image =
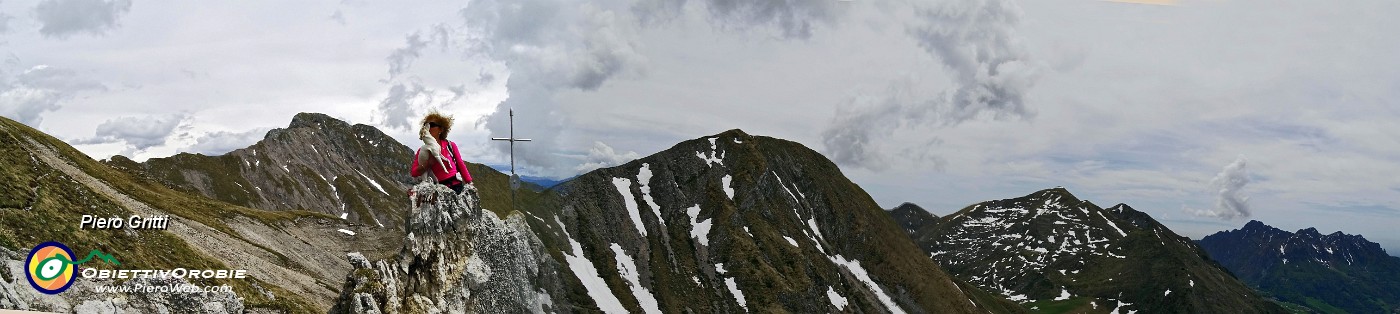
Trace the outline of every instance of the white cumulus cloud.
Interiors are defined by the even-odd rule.
[[[1199,216],[1230,220],[1250,217],[1251,213],[1248,202],[1249,197],[1242,194],[1243,188],[1250,182],[1249,173],[1246,167],[1247,160],[1242,154],[1234,161],[1223,168],[1209,183],[1216,200],[1214,207],[1208,210],[1196,210],[1191,212]]]

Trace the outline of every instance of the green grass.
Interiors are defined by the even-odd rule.
[[[1323,313],[1334,314],[1344,314],[1349,312],[1331,305],[1326,302],[1310,297],[1304,297],[1304,303],[1309,307],[1315,310],[1319,311]]]

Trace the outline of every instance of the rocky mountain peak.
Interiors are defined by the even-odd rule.
[[[363,124],[353,125],[321,113],[298,113],[285,128],[273,129],[258,143],[217,156],[182,154],[165,158],[153,158],[137,165],[124,158],[113,158],[108,163],[153,179],[174,189],[198,193],[210,198],[247,207],[274,210],[300,210],[317,212],[337,217],[351,223],[378,226],[397,226],[401,219],[402,206],[407,200],[406,190],[414,180],[408,174],[413,151],[377,129]]]
[[[519,211],[502,220],[493,214],[484,214],[473,187],[460,195],[441,185],[425,183],[413,186],[412,210],[406,224],[403,247],[398,254],[381,260],[373,261],[357,252],[346,255],[354,270],[349,274],[331,313],[538,313],[568,311],[554,302],[567,300],[551,297],[565,295],[564,285],[552,277],[559,272],[557,263],[547,257],[544,246],[531,230]]]
[[[1241,230],[1249,231],[1252,230],[1258,230],[1262,231],[1265,230],[1274,229],[1273,228],[1257,220],[1250,220]]]
[[[912,203],[906,202],[890,210],[891,217],[904,228],[907,232],[912,233],[925,227],[926,226],[937,222],[938,217],[930,213],[921,207]]]
[[[1250,221],[1241,229],[1217,232],[1199,241],[1202,248],[1241,279],[1292,302],[1322,309],[1340,308],[1354,312],[1385,312],[1394,310],[1400,302],[1400,283],[1393,278],[1400,278],[1400,258],[1390,256],[1376,243],[1368,241],[1359,235],[1349,235],[1338,231],[1324,236],[1313,227],[1290,232],[1275,228],[1258,221]]]
[[[948,312],[974,312],[978,307],[1006,305],[995,299],[973,299],[914,246],[908,237],[864,191],[844,177],[838,167],[819,153],[795,142],[732,130],[681,142],[661,152],[615,167],[597,169],[551,189],[564,196],[558,216],[539,218],[561,228],[559,243],[568,243],[561,251],[576,276],[586,285],[587,295],[605,311],[726,313],[783,309],[792,312],[914,312],[938,309]]]
[[[1348,235],[1339,231],[1323,236],[1314,226],[1291,232],[1281,230],[1257,221],[1250,221],[1242,229],[1218,232],[1202,239],[1202,245],[1212,252],[1212,255],[1220,255],[1223,260],[1234,260],[1238,254],[1265,256],[1278,264],[1286,260],[1291,263],[1312,262],[1326,265],[1355,264],[1388,257],[1384,250],[1376,243],[1368,241],[1360,235]],[[1244,272],[1251,275],[1259,274],[1258,270]]]
[[[1031,307],[1065,303],[1122,311],[1145,309],[1192,312],[1209,312],[1229,309],[1235,312],[1269,312],[1281,310],[1254,296],[1247,287],[1231,278],[1224,270],[1212,264],[1189,239],[1177,235],[1145,213],[1123,204],[1107,209],[1077,198],[1065,188],[1059,187],[1037,191],[1022,197],[982,202],[967,207],[914,234],[918,243],[952,274],[975,285]],[[1149,280],[1145,278],[1175,278],[1171,280]],[[1217,295],[1230,295],[1230,299],[1220,299]]]
[[[898,212],[926,211],[925,209],[916,204],[909,202],[904,202],[891,210]]]
[[[317,128],[324,127],[340,129],[345,129],[351,127],[348,123],[321,113],[313,113],[303,112],[295,115],[289,125],[287,129],[302,128]]]
[[[1314,227],[1310,227],[1308,228],[1302,229],[1297,232],[1298,236],[1299,235],[1314,237],[1320,237],[1321,235],[1319,231],[1315,228]]]

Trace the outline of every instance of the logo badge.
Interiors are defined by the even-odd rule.
[[[31,249],[30,253],[25,262],[28,281],[37,291],[50,295],[60,293],[68,289],[76,280],[75,275],[76,263],[73,263],[74,253],[62,243],[51,241],[42,243]]]

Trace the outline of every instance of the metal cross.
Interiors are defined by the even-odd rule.
[[[516,174],[515,170],[514,147],[514,143],[520,141],[531,141],[531,139],[514,138],[513,125],[513,108],[509,109],[510,129],[510,137],[502,138],[497,137],[490,139],[494,141],[506,141],[510,142],[510,151],[511,173],[510,184],[512,196],[512,207],[514,206],[515,198],[515,190],[517,190],[521,184],[520,181],[520,177]]]

